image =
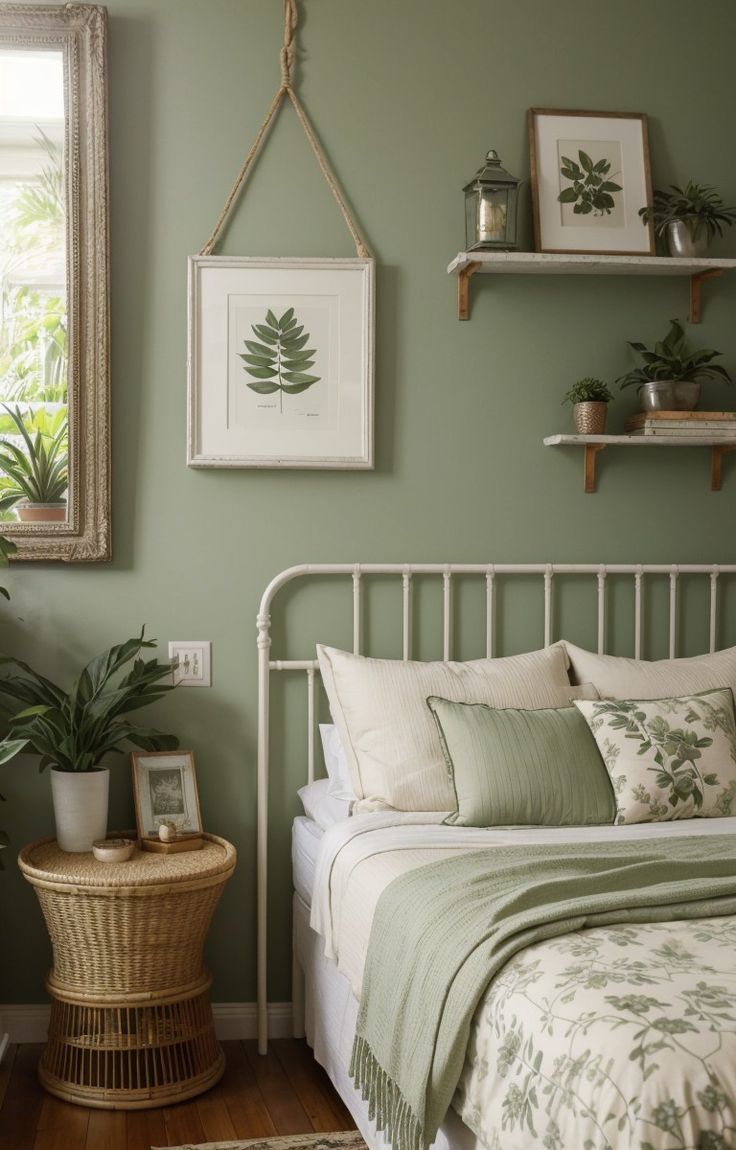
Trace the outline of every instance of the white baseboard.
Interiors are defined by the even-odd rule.
[[[42,1043],[46,1041],[51,1007],[47,1004],[35,1004],[21,1005],[7,1004],[0,1006],[0,1062],[4,1051],[3,1040],[6,1031],[8,1040],[14,1043]],[[222,1040],[249,1039],[257,1037],[257,1011],[255,1002],[216,1003],[212,1005],[217,1037]],[[292,1008],[290,1002],[268,1004],[269,1037],[274,1038],[290,1037],[292,1033]]]

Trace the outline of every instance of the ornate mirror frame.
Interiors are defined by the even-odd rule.
[[[60,50],[63,55],[65,102],[66,267],[68,323],[69,486],[67,520],[59,523],[0,523],[0,532],[17,544],[17,559],[80,561],[99,561],[111,558],[110,500],[109,236],[108,143],[106,76],[107,11],[98,4],[40,5],[0,3],[0,49]]]

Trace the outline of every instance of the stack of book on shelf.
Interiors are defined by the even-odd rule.
[[[700,411],[651,411],[636,414],[625,421],[625,432],[631,435],[685,438],[693,437],[736,440],[736,412]]]

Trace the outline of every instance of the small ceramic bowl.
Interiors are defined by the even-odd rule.
[[[134,852],[135,842],[129,839],[113,839],[98,840],[93,843],[93,854],[98,861],[105,862],[123,862],[128,860]]]

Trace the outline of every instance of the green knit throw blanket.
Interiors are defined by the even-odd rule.
[[[381,895],[373,920],[350,1071],[379,1129],[384,1131],[394,1150],[424,1150],[431,1144],[451,1102],[463,1066],[473,1014],[491,980],[510,957],[531,944],[577,930],[604,925],[650,923],[736,914],[736,834],[676,839],[495,848],[429,863],[394,880]]]

